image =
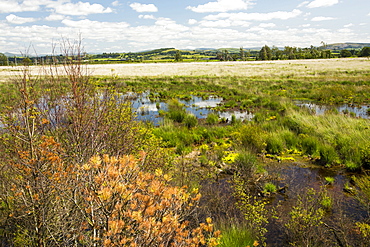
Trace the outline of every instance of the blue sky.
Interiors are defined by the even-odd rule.
[[[53,44],[58,45],[62,39],[75,40],[80,35],[83,40],[84,51],[91,53],[116,52],[133,52],[166,47],[172,47],[180,49],[242,47],[261,47],[265,45],[307,47],[311,45],[319,46],[322,41],[328,44],[342,42],[363,42],[370,43],[370,0],[181,0],[105,0],[0,0],[0,52],[20,53],[28,49],[39,54],[51,53]]]

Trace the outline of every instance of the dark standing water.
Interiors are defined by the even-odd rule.
[[[318,193],[321,191],[327,191],[327,193],[333,200],[333,207],[324,216],[323,221],[331,227],[340,228],[340,221],[346,222],[348,228],[342,229],[348,233],[348,238],[356,242],[357,235],[349,233],[353,230],[354,222],[365,220],[367,216],[367,212],[353,196],[343,191],[346,183],[352,186],[350,182],[352,174],[348,173],[341,168],[327,168],[320,166],[313,165],[308,162],[303,161],[301,162],[282,162],[269,168],[269,174],[273,174],[277,175],[274,183],[280,187],[288,187],[284,192],[273,195],[271,205],[280,205],[277,212],[283,217],[289,217],[289,213],[296,203],[299,196],[304,196],[309,188],[313,188]],[[277,220],[273,220],[268,227],[267,242],[269,246],[285,246],[286,242],[285,236],[284,225]],[[328,184],[324,177],[330,177],[335,179],[334,184]],[[353,246],[356,246],[356,243],[352,241]]]

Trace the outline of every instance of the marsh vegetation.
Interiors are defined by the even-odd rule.
[[[359,117],[348,107],[347,111],[329,110],[319,115],[311,108],[297,105],[297,101],[330,106],[343,105],[367,107],[370,103],[370,61],[365,59],[338,59],[334,60],[320,60],[203,64],[152,65],[124,67],[102,67],[103,72],[80,64],[66,62],[64,66],[36,67],[25,66],[19,71],[7,72],[8,80],[1,82],[1,98],[0,235],[2,245],[18,246],[248,246],[367,246],[370,239],[370,197],[369,193],[370,143],[370,121],[365,117]],[[149,110],[144,106],[152,108],[161,119],[154,124],[149,121],[138,121],[138,114]],[[194,99],[214,102],[206,108],[199,108]],[[65,50],[66,54],[79,56],[78,46]],[[253,115],[250,119],[241,118],[234,112],[247,112]]]

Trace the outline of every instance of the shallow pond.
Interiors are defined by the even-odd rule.
[[[221,119],[231,120],[233,114],[237,119],[250,121],[254,116],[253,114],[247,111],[242,111],[220,112],[212,109],[218,106],[224,100],[220,97],[210,96],[206,99],[196,96],[192,95],[192,98],[189,100],[179,100],[184,106],[187,112],[194,114],[198,119],[202,119],[206,118],[209,113],[214,113],[218,114]],[[132,103],[132,109],[136,112],[137,116],[136,118],[141,121],[148,121],[152,123],[157,127],[163,119],[159,114],[159,110],[166,111],[167,109],[167,103],[158,101],[154,102],[149,99],[149,93],[143,93],[142,94],[138,94],[134,98],[132,94],[126,95]]]
[[[295,101],[296,106],[304,107],[308,108],[310,111],[317,115],[322,115],[329,111],[336,111],[342,114],[350,114],[361,118],[370,119],[369,110],[370,112],[370,106],[368,105],[354,105],[350,104],[336,105],[321,105],[306,101]]]
[[[206,99],[192,95],[190,100],[180,100],[180,102],[184,104],[186,111],[195,115],[199,119],[205,119],[209,113],[217,113],[220,119],[231,120],[233,114],[238,119],[244,121],[250,121],[254,116],[254,114],[248,111],[224,111],[224,112],[212,110],[223,102],[223,98],[215,96],[210,96]],[[132,108],[137,115],[137,119],[141,121],[147,121],[152,123],[157,127],[163,119],[159,114],[159,110],[166,111],[168,105],[164,102],[150,100],[148,92],[140,94],[126,94],[125,97],[128,97],[132,103]],[[370,105],[350,105],[346,104],[342,105],[321,105],[306,101],[295,101],[295,104],[300,107],[308,108],[313,114],[322,115],[326,112],[331,112],[336,111],[341,114],[345,114],[367,119],[370,119],[369,113],[370,109]]]

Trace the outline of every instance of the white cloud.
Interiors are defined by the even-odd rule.
[[[304,24],[300,26],[304,27],[310,27],[312,25],[310,24]]]
[[[130,4],[129,6],[134,10],[138,12],[157,12],[158,10],[158,8],[153,4],[143,4],[135,2],[135,3]]]
[[[320,17],[315,17],[310,20],[313,21],[324,21],[337,19],[332,17],[328,17],[318,16]]]
[[[307,5],[308,3],[309,5],[309,1],[305,1],[303,2],[297,6],[299,8]]]
[[[141,19],[154,19],[156,18],[152,15],[139,15],[138,17]]]
[[[51,11],[57,14],[70,15],[82,15],[82,16],[90,14],[107,13],[111,13],[113,9],[104,7],[100,4],[92,4],[88,2],[83,2],[79,1],[76,3],[72,3],[71,0],[18,0],[0,0],[0,13],[20,12],[31,11],[40,11],[42,6]]]
[[[247,13],[243,12],[235,13],[221,13],[214,15],[209,15],[203,18],[206,20],[215,20],[226,19],[244,21],[268,21],[273,19],[277,19],[286,20],[292,18],[294,18],[302,14],[302,11],[295,9],[293,11],[289,12],[281,11],[266,13]]]
[[[197,23],[198,21],[194,19],[189,19],[188,22],[188,24],[193,25]]]
[[[351,29],[347,28],[342,28],[344,29],[339,29],[338,32],[345,33],[350,33],[353,31]]]
[[[15,24],[22,24],[31,22],[35,22],[37,20],[34,18],[25,18],[17,16],[13,14],[9,14],[11,15],[6,16],[6,20],[10,23]]]
[[[196,6],[196,7],[189,6],[185,9],[193,10],[192,11],[200,13],[213,12],[224,12],[236,10],[244,10],[248,9],[248,7],[254,4],[251,0],[218,0],[215,2],[209,2],[205,4]]]
[[[348,24],[343,26],[346,28],[353,26],[355,26],[351,23]]]
[[[167,30],[171,30],[175,31],[178,30],[180,32],[186,30],[190,29],[189,28],[182,25],[177,24],[177,23],[169,18],[165,18],[161,17],[163,18],[158,18],[156,22],[155,23],[156,26],[160,26],[165,28]]]
[[[217,20],[213,21],[203,20],[199,22],[200,26],[207,27],[222,28],[234,26],[242,27],[246,27],[250,26],[250,22],[243,21],[237,20],[233,20],[228,19],[224,20]]]
[[[336,4],[340,1],[338,0],[315,0],[311,2],[307,5],[308,8],[325,7],[331,6]]]
[[[62,4],[58,4],[54,3],[46,5],[49,7],[54,7],[55,11],[55,13],[59,14],[70,15],[79,15],[83,16],[91,14],[107,13],[111,13],[112,9],[108,7],[109,8],[104,8],[102,5],[98,4],[91,4],[87,2],[81,2],[73,3],[67,2],[69,3]]]
[[[116,29],[116,31],[129,27],[129,24],[125,22],[106,22],[92,21],[88,19],[81,20],[77,21],[69,20],[66,19],[62,21],[62,23],[69,27],[79,28],[88,30],[95,29],[99,30],[110,29]]]
[[[61,35],[68,37],[75,37],[76,33],[80,33],[84,40],[84,47],[87,52],[106,52],[129,51],[136,51],[170,46],[179,48],[190,47],[252,47],[266,45],[307,47],[311,45],[320,45],[320,41],[323,40],[328,43],[343,42],[343,40],[367,40],[345,29],[339,29],[332,30],[328,29],[308,28],[288,28],[284,30],[276,30],[269,28],[264,28],[260,25],[247,30],[240,31],[230,28],[205,27],[198,25],[190,27],[178,24],[173,20],[166,18],[159,18],[153,25],[131,26],[125,22],[104,22],[88,20],[88,19],[76,21],[65,19],[61,22],[66,26],[54,27],[43,25],[19,26],[15,27],[4,22],[0,22],[0,29],[7,42],[0,44],[0,49],[6,51],[19,51],[19,44],[32,43],[39,47],[46,46],[42,51],[38,50],[38,52],[50,52],[51,44],[60,39]],[[90,32],[93,28],[94,32]],[[264,25],[269,23],[262,23]]]
[[[20,12],[29,11],[35,11],[39,10],[39,4],[33,4],[33,2],[31,1],[24,1],[21,3],[18,2],[20,1],[8,0],[0,0],[0,13]]]
[[[271,28],[276,26],[276,24],[272,23],[261,23],[259,26],[263,28]]]
[[[116,6],[115,7],[120,5],[120,2],[118,1],[114,1],[113,3],[112,1],[112,6]]]
[[[65,16],[63,15],[61,15],[53,13],[51,14],[47,17],[46,16],[45,20],[50,21],[57,21],[65,19]]]

